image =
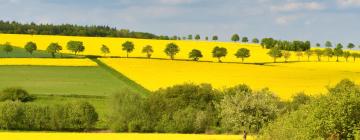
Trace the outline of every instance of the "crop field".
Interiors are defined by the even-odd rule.
[[[148,134],[126,133],[116,133],[118,134],[112,133],[69,133],[23,133],[17,132],[13,133],[9,132],[0,132],[0,137],[6,139],[17,140],[21,140],[25,139],[30,140],[62,140],[66,139],[71,140],[75,139],[80,140],[125,140],[123,139],[130,140],[143,140],[147,139],[152,140],[208,140],[242,140],[242,136],[240,135],[217,135],[183,134]],[[247,140],[253,140],[254,138],[255,137],[248,136]]]
[[[105,58],[100,61],[102,61],[147,88],[152,90],[186,82],[201,83],[210,83],[216,88],[228,87],[239,84],[247,84],[256,89],[267,87],[283,99],[288,99],[295,93],[304,91],[305,93],[312,94],[319,94],[325,91],[327,86],[332,85],[344,78],[348,78],[355,81],[360,81],[360,67],[354,67],[360,64],[351,62],[346,63],[326,62],[321,63],[317,62],[282,63],[268,64],[263,65],[241,64],[222,63],[202,62],[177,61],[165,60],[130,59],[119,58],[117,59],[109,58]]]
[[[107,54],[107,56],[117,56],[126,57],[126,52],[121,50],[123,42],[130,41],[134,43],[135,47],[134,51],[128,56],[133,57],[144,57],[147,55],[142,52],[142,48],[147,45],[152,45],[154,49],[153,58],[170,58],[163,52],[167,44],[173,42],[177,44],[180,48],[180,52],[174,57],[177,59],[188,59],[188,53],[193,49],[199,49],[202,53],[204,57],[199,60],[206,61],[217,61],[217,59],[213,58],[211,53],[213,48],[216,46],[224,47],[228,49],[228,55],[222,60],[229,62],[238,62],[242,61],[234,56],[236,50],[243,47],[249,49],[251,54],[249,58],[244,61],[247,63],[260,63],[273,62],[273,59],[267,55],[268,50],[263,48],[258,44],[243,44],[231,42],[198,41],[165,40],[155,40],[141,39],[121,38],[99,37],[86,37],[64,36],[33,35],[2,34],[0,34],[0,44],[8,42],[15,46],[22,47],[28,42],[31,41],[35,42],[37,45],[39,50],[46,50],[47,46],[51,43],[55,42],[60,44],[64,49],[60,52],[67,53],[72,53],[66,50],[66,45],[68,41],[82,41],[85,47],[85,51],[79,54],[88,55],[105,55],[99,50],[103,44],[110,48],[110,54]],[[298,59],[293,52],[293,54],[289,61],[298,61]],[[318,60],[314,54],[310,59],[312,61]],[[307,61],[307,58],[304,56],[299,59],[302,61]],[[335,56],[330,60],[335,62]],[[342,57],[339,61],[345,61]],[[323,57],[324,61],[328,58]],[[279,60],[280,61],[284,61],[283,59]]]

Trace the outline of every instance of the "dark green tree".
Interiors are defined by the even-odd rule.
[[[129,57],[129,53],[131,53],[134,49],[134,44],[130,41],[126,41],[126,42],[122,44],[122,50],[125,51],[126,51],[127,55],[127,59]]]
[[[3,46],[3,51],[7,53],[7,54],[13,51],[13,46],[8,42],[6,42]]]
[[[250,50],[246,48],[241,48],[240,49],[239,48],[235,54],[235,55],[237,58],[241,58],[242,62],[244,62],[244,59],[250,57]]]
[[[67,44],[67,49],[73,52],[74,52],[75,55],[80,52],[83,52],[85,49],[85,45],[84,47],[83,42],[79,41],[69,41]]]
[[[325,52],[320,49],[316,49],[315,51],[314,49],[315,54],[317,55],[319,63],[321,61],[321,57],[324,53]]]
[[[214,58],[218,58],[218,62],[222,62],[221,59],[221,58],[226,56],[227,54],[227,49],[223,47],[216,46],[216,48],[215,46],[212,52]]]
[[[233,36],[232,34],[231,41],[238,42],[240,40],[240,36],[238,34],[234,34]]]
[[[283,53],[281,51],[278,47],[273,47],[275,48],[271,48],[267,54],[273,58],[274,59],[274,63],[275,63],[277,58],[279,58],[283,56]]]
[[[201,59],[203,56],[200,50],[197,49],[193,49],[189,54],[189,58],[193,59],[194,61],[198,61],[200,57]]]
[[[355,48],[355,45],[353,43],[349,43],[347,47],[347,48],[351,50],[351,49]]]
[[[330,41],[326,41],[325,43],[325,47],[330,48],[332,47],[332,43]]]
[[[144,48],[143,46],[142,53],[146,53],[147,54],[147,58],[151,58],[151,56],[154,51],[152,46],[150,45],[146,45]]]
[[[37,46],[36,43],[32,42],[28,42],[25,46],[26,47],[24,47],[27,52],[31,54],[35,51],[37,50]]]
[[[217,41],[219,39],[217,35],[214,35],[212,38],[213,41]]]
[[[343,48],[342,44],[338,43],[340,44],[337,44],[337,46],[334,50],[334,55],[336,56],[337,60],[335,61],[339,62],[339,57],[343,55],[343,49],[341,48]]]
[[[198,33],[195,37],[195,40],[200,40],[201,38],[199,34]]]
[[[252,43],[259,43],[259,39],[255,38],[252,40]]]
[[[171,60],[174,60],[175,55],[180,51],[179,47],[174,43],[171,43],[167,44],[167,45],[164,51],[169,57],[170,55]]]
[[[62,50],[62,46],[61,46],[57,43],[51,43],[47,48],[47,52],[48,52],[53,56],[51,57],[55,58],[55,54],[60,52]]]
[[[247,43],[249,41],[248,37],[243,37],[242,40],[243,43]]]
[[[105,45],[102,45],[101,50],[101,51],[104,55],[105,57],[107,53],[108,55],[110,53],[110,49]]]
[[[324,55],[328,57],[328,61],[330,61],[330,58],[332,58],[334,54],[333,50],[330,48],[325,48],[324,51]]]

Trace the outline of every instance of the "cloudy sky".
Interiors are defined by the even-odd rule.
[[[0,0],[0,19],[5,20],[13,20],[23,22],[50,23],[66,23],[86,25],[108,25],[119,28],[126,28],[137,31],[142,31],[167,35],[183,35],[200,33],[203,36],[217,34],[223,40],[228,40],[229,36],[234,33],[238,33],[242,36],[255,37],[274,37],[280,39],[299,40],[310,40],[313,42],[322,42],[329,40],[345,43],[352,42],[360,45],[360,0],[318,0],[314,1],[306,0]]]

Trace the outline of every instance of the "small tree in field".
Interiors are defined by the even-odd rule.
[[[331,48],[327,48],[325,49],[324,50],[324,55],[328,57],[328,60],[329,62],[331,57],[332,58],[334,54],[333,50]]]
[[[47,51],[51,54],[53,58],[55,58],[55,54],[60,52],[62,49],[62,47],[57,43],[52,43],[47,47]]]
[[[291,56],[291,55],[290,51],[285,51],[284,50],[283,55],[286,63],[288,60]]]
[[[252,40],[252,43],[259,43],[259,39],[255,38]]]
[[[337,58],[337,60],[335,61],[339,62],[339,57],[343,55],[343,49],[342,51],[343,46],[340,44],[338,44],[336,48],[334,50],[334,54]]]
[[[305,51],[305,55],[307,56],[308,60],[309,62],[310,60],[311,55],[312,57],[313,51],[311,51],[310,49]]]
[[[200,40],[201,38],[199,34],[198,33],[195,37],[195,40]]]
[[[352,49],[356,46],[352,43],[349,43],[347,47],[347,48],[351,50]]]
[[[13,51],[13,46],[8,42],[6,42],[3,47],[3,51],[7,53],[7,54]]]
[[[216,48],[215,46],[212,52],[213,56],[213,57],[218,59],[218,62],[222,62],[221,59],[221,58],[226,56],[227,54],[227,49],[223,47],[216,46]]]
[[[179,47],[174,43],[169,43],[165,49],[164,51],[169,57],[170,55],[171,60],[174,60],[175,55],[180,51]]]
[[[242,62],[244,62],[244,59],[250,57],[250,50],[246,48],[240,48],[235,54],[235,55],[237,58],[241,58]]]
[[[303,52],[301,51],[297,51],[296,54],[297,58],[298,56],[298,61],[300,61],[300,59],[303,55]]]
[[[83,42],[79,41],[69,41],[67,44],[67,49],[73,52],[74,52],[75,55],[80,52],[83,52],[85,49],[85,45],[84,47]]]
[[[217,41],[219,39],[217,35],[214,35],[212,38],[213,41]]]
[[[275,47],[271,48],[267,54],[273,58],[274,60],[274,64],[276,61],[276,59],[282,57],[283,55],[281,51],[278,47]]]
[[[105,57],[107,53],[108,55],[110,53],[110,49],[105,45],[102,45],[101,50],[101,51],[104,55]]]
[[[325,47],[330,48],[332,47],[332,43],[330,41],[326,41],[325,43]]]
[[[322,56],[324,52],[322,50],[318,49],[317,49],[314,51],[317,56],[319,63],[321,60],[321,56]]]
[[[231,41],[238,42],[240,40],[240,36],[238,34],[234,34],[231,38]]]
[[[343,54],[344,59],[345,57],[346,62],[348,62],[348,58],[352,55],[351,54],[349,51],[345,51]]]
[[[144,48],[143,46],[142,53],[146,53],[147,54],[147,58],[151,58],[151,56],[154,51],[152,46],[150,45],[146,45]]]
[[[31,54],[34,53],[32,52],[37,50],[37,46],[36,43],[32,42],[28,42],[25,46],[26,47],[24,47],[27,52]]]
[[[189,53],[189,58],[193,59],[194,61],[198,61],[200,57],[201,59],[203,56],[200,50],[194,49]]]
[[[354,62],[356,62],[356,58],[359,57],[360,57],[360,54],[353,52],[355,53],[351,53],[351,55],[353,58]]]
[[[122,50],[125,51],[126,51],[127,55],[127,59],[129,57],[129,53],[131,53],[134,49],[134,44],[132,42],[128,41],[126,41],[126,42],[122,44]]]
[[[247,43],[249,41],[248,37],[243,37],[242,40],[243,43]]]

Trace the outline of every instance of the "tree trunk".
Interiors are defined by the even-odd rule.
[[[244,63],[244,58],[242,58],[242,63]]]
[[[310,60],[310,56],[308,56],[308,63]]]
[[[220,62],[222,62],[220,57],[218,57],[218,62],[222,63]]]
[[[276,57],[274,57],[274,63],[276,63]]]
[[[338,55],[337,57],[337,62],[339,62]]]
[[[127,51],[127,59],[129,55],[129,54]]]

